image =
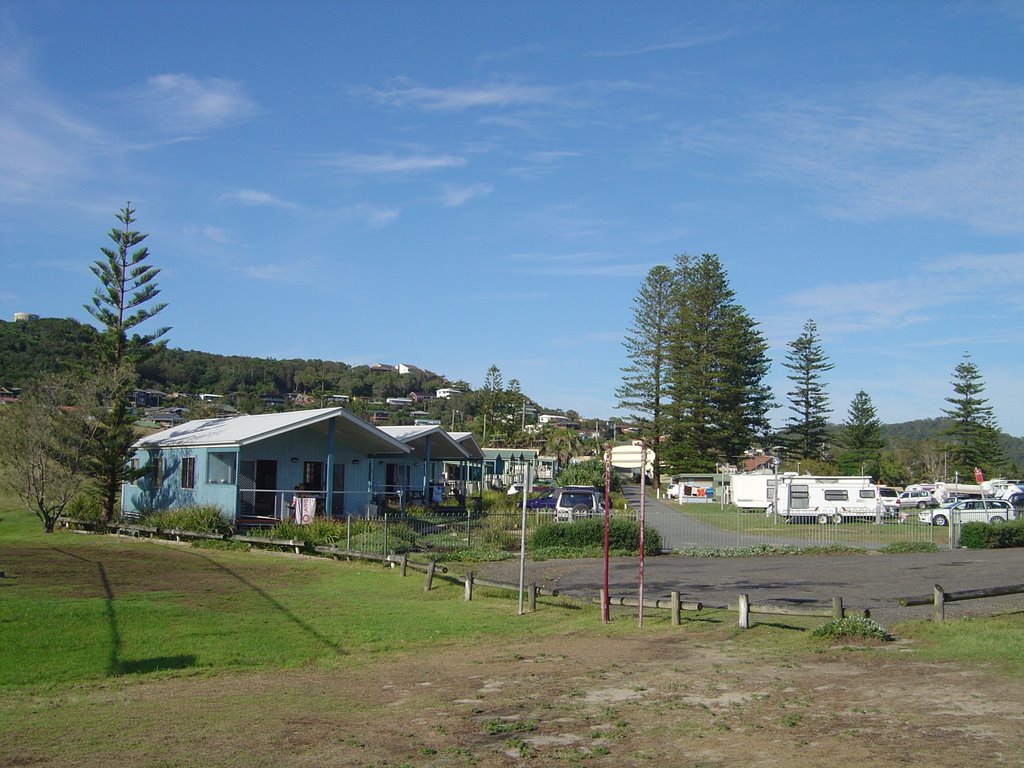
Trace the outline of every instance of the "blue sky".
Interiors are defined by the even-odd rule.
[[[1024,6],[1018,2],[516,2],[71,2],[6,0],[0,14],[0,318],[20,311],[81,319],[96,282],[89,270],[126,200],[131,200],[160,277],[171,346],[227,354],[416,364],[479,387],[492,363],[539,403],[600,419],[613,414],[633,296],[649,269],[682,253],[718,253],[739,300],[762,325],[774,362],[770,379],[781,401],[788,389],[783,362],[787,344],[814,318],[834,367],[827,380],[835,421],[844,418],[854,393],[866,390],[886,423],[941,415],[954,367],[968,351],[980,369],[1000,427],[1024,436],[1022,285],[1024,281]]]

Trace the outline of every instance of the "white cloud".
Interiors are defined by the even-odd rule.
[[[476,184],[459,186],[457,185],[444,185],[442,188],[442,202],[445,207],[458,207],[463,205],[473,199],[485,197],[489,195],[493,189],[492,185],[481,183]]]
[[[566,277],[643,277],[647,272],[650,265],[618,261],[615,257],[600,252],[578,252],[574,253],[554,254],[547,253],[515,254],[495,263],[502,268],[530,274]]]
[[[400,85],[385,89],[362,89],[356,92],[380,103],[397,107],[411,107],[429,110],[454,111],[485,107],[502,107],[549,103],[556,100],[558,91],[553,87],[517,85],[511,82],[470,87],[433,88],[415,85]]]
[[[270,193],[252,189],[241,189],[233,192],[224,193],[220,196],[219,200],[226,202],[232,202],[248,206],[258,206],[275,207],[289,209],[297,208],[295,204],[281,199]]]
[[[735,36],[735,32],[722,32],[661,43],[657,43],[615,50],[597,51],[587,54],[592,57],[625,57],[685,49],[707,45],[727,40]]]
[[[131,94],[134,101],[155,121],[165,130],[179,132],[204,131],[247,120],[259,114],[261,108],[247,96],[238,82],[215,78],[200,80],[181,74],[164,74],[149,78],[145,86]]]
[[[399,156],[392,153],[374,154],[353,154],[343,153],[327,159],[326,164],[347,172],[359,174],[392,174],[415,173],[461,167],[466,164],[465,158],[448,155],[426,155],[418,154]]]
[[[360,221],[373,228],[380,228],[386,226],[396,219],[401,214],[399,209],[382,207],[364,203],[349,207],[344,211],[347,215]]]
[[[694,151],[732,154],[744,158],[758,175],[801,187],[819,196],[821,210],[830,217],[880,221],[899,214],[958,221],[987,232],[1019,232],[1024,230],[1024,110],[1024,86],[993,80],[946,77],[912,77],[810,95],[776,98],[771,107],[725,124],[708,125],[702,134],[694,134],[688,127],[678,146]]]

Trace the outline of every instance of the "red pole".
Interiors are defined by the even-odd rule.
[[[610,484],[612,448],[611,444],[605,444],[605,505],[603,551],[603,590],[602,613],[602,622],[606,624],[610,621],[609,610],[609,538],[610,516]]]
[[[645,545],[644,534],[645,512],[645,498],[647,455],[646,442],[641,442],[641,468],[639,522],[639,562],[638,585],[638,626],[643,627],[644,578],[644,567]]]

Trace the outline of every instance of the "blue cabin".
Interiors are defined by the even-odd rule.
[[[122,513],[127,516],[194,505],[215,505],[227,519],[240,525],[269,524],[293,516],[297,504],[310,509],[310,513],[333,518],[366,514],[372,507],[374,489],[386,481],[378,475],[385,463],[406,464],[413,449],[394,437],[338,407],[309,410],[189,421],[143,438],[134,444],[133,467],[149,469],[135,481],[122,485]]]

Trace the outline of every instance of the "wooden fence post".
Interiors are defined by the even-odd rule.
[[[843,604],[843,600],[841,596],[835,596],[832,598],[833,608],[833,619],[838,620],[844,618],[845,614]]]
[[[681,620],[681,613],[680,594],[677,590],[670,593],[671,609],[671,620],[672,626],[680,626]]]
[[[401,557],[400,566],[400,574],[403,578],[406,576],[408,557],[408,553],[403,553]]]
[[[609,604],[608,601],[608,596],[603,587],[599,591],[599,604],[602,620],[603,621],[606,612],[605,606]]]
[[[472,600],[473,585],[474,575],[471,571],[466,574],[465,581],[464,600],[468,602]]]
[[[934,587],[933,620],[937,622],[942,622],[944,619],[944,613],[945,593],[943,589],[940,585],[936,584]]]
[[[740,594],[738,603],[739,619],[739,624],[740,628],[747,629],[749,628],[749,596],[746,594]]]
[[[537,587],[535,582],[528,585],[528,603],[530,612],[535,612],[537,607],[536,605],[537,597]]]
[[[436,565],[436,561],[431,560],[427,567],[424,591],[430,591],[432,586],[432,582]]]

